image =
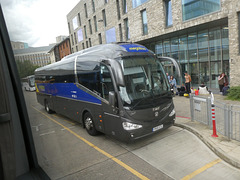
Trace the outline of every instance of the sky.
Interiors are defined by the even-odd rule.
[[[0,0],[4,16],[11,41],[18,41],[28,43],[29,46],[33,47],[48,46],[48,45],[56,42],[56,37],[62,35],[69,35],[67,20],[67,15],[77,4],[80,0],[26,0]]]

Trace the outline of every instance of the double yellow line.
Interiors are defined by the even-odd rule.
[[[44,113],[40,111],[34,107],[32,106],[34,109],[52,121],[65,129],[76,137],[84,142],[102,154],[111,159],[118,164],[133,174],[139,178],[143,180],[149,180],[148,178],[132,168],[126,164],[121,161],[110,154],[101,149],[87,140],[71,130],[67,127],[57,121]]]

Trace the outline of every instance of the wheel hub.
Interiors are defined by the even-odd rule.
[[[85,121],[85,126],[89,131],[91,129],[92,125],[92,119],[89,117],[87,117]]]

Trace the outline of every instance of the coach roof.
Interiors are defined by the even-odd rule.
[[[124,43],[113,43],[111,44],[107,44],[97,45],[90,48],[86,49],[80,51],[69,55],[65,57],[60,61],[39,68],[35,70],[36,75],[40,71],[52,70],[60,66],[64,66],[69,63],[74,61],[77,56],[78,61],[84,60],[99,61],[103,60],[104,59],[113,59],[118,57],[124,54],[149,53],[149,50],[143,46],[138,44]]]

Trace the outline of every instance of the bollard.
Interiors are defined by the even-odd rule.
[[[211,105],[212,117],[213,131],[212,137],[218,137],[217,133],[216,132],[216,128],[215,115],[215,105],[213,104]]]
[[[211,94],[211,108],[212,118],[213,132],[212,137],[218,137],[216,130],[215,114],[215,111],[214,98],[212,91]]]

